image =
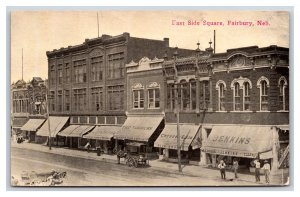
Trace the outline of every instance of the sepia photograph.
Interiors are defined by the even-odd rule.
[[[175,187],[236,186],[259,187],[285,187],[290,185],[290,139],[289,86],[290,12],[285,10],[183,10],[132,10],[101,9],[97,10],[16,10],[10,11],[10,131],[7,135],[10,143],[10,187]]]

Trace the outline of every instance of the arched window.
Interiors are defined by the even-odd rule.
[[[243,98],[244,102],[242,103],[244,103],[243,108],[244,111],[249,111],[250,109],[250,86],[249,82],[244,82],[244,90],[243,88],[244,92],[243,91],[244,100]]]
[[[238,82],[237,81],[234,85],[234,92],[232,93],[234,93],[233,97],[234,95],[234,101],[233,99],[234,107],[234,111],[239,111],[241,110],[241,106],[240,91],[240,86]]]
[[[183,110],[186,110],[190,108],[190,91],[189,82],[188,84],[185,80],[181,80],[180,82],[181,90],[180,98],[181,102],[180,101],[181,105],[181,109]]]
[[[224,81],[220,80],[216,83],[216,89],[218,92],[218,111],[225,111],[225,97],[226,83]]]
[[[263,111],[267,111],[268,109],[268,89],[267,82],[264,80],[261,81],[260,97],[261,104],[260,107],[261,105],[260,110]]]
[[[175,93],[174,84],[172,83],[168,84],[167,85],[167,108],[171,110],[175,109]]]
[[[286,92],[287,87],[288,83],[287,85],[287,81],[284,76],[280,77],[279,82],[278,80],[279,92],[279,109],[282,110],[288,110],[289,106],[287,91]]]

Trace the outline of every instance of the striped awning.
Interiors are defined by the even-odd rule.
[[[121,130],[121,126],[107,125],[108,126],[104,125],[106,126],[97,126],[89,133],[83,136],[83,138],[92,139],[100,140],[104,140],[108,141],[112,139],[111,138]]]
[[[69,119],[69,117],[63,117],[51,116],[49,117],[50,121],[50,125],[51,137],[56,137],[57,133],[61,131],[61,130],[66,124]],[[41,136],[49,136],[48,123],[48,118],[41,128],[37,131],[36,135]]]
[[[114,138],[122,140],[126,139],[129,140],[138,141],[142,141],[147,142],[149,139],[153,134],[161,122],[162,122],[163,118],[162,116],[133,116],[127,118],[123,126],[122,127],[121,131],[116,134],[115,134]]]
[[[181,150],[188,151],[190,145],[191,145],[193,149],[200,148],[200,144],[199,129],[199,125],[181,124],[179,125],[180,135],[180,144]],[[177,149],[178,145],[177,144],[177,125],[175,124],[166,124],[164,129],[155,142],[154,145],[156,147],[171,149]]]
[[[37,131],[38,127],[39,129],[45,121],[45,119],[29,119],[29,120],[26,124],[21,127],[21,130],[26,131]]]

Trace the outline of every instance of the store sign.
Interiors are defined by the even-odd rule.
[[[245,145],[250,143],[251,142],[251,138],[249,137],[244,137],[228,136],[223,135],[221,136],[215,135],[208,139],[213,142],[218,142],[232,144],[245,144]]]
[[[169,139],[174,138],[175,138],[176,140],[177,136],[178,135],[166,134],[161,134],[160,137],[163,138],[171,138]],[[180,138],[183,139],[188,139],[192,140],[194,138],[191,136],[185,135],[181,135]]]
[[[221,149],[207,148],[203,147],[205,148],[201,148],[202,151],[206,153],[213,154],[223,155],[228,156],[240,157],[255,158],[257,157],[258,153],[254,153],[241,151],[225,150]]]
[[[136,126],[130,125],[129,126],[125,126],[121,127],[124,129],[128,129],[128,130],[132,129],[143,130],[151,130],[154,128],[152,127],[148,127]]]

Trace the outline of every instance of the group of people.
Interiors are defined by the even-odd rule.
[[[266,159],[264,162],[264,164],[262,168],[261,168],[261,164],[257,158],[254,162],[255,168],[255,176],[256,182],[260,182],[260,169],[263,169],[264,170],[265,180],[268,185],[270,182],[270,165]],[[225,160],[220,160],[218,167],[220,171],[221,177],[221,179],[226,179],[226,165],[224,161]],[[234,174],[235,178],[238,178],[238,174],[239,164],[237,160],[235,159],[233,162],[232,167]]]

